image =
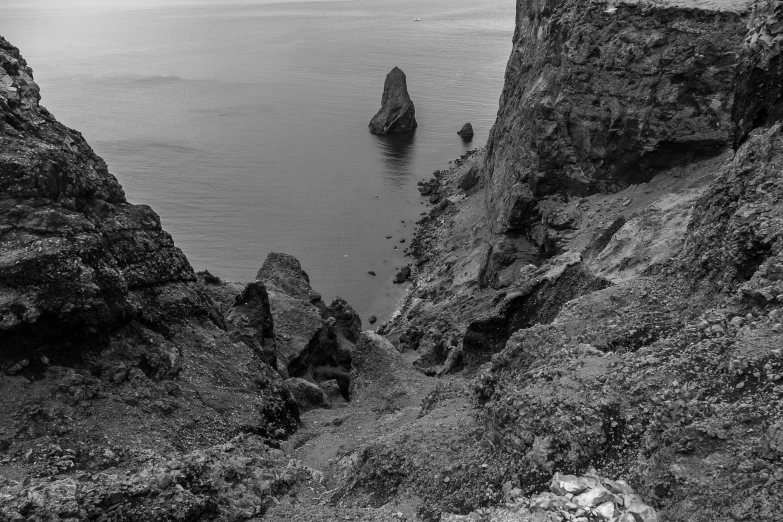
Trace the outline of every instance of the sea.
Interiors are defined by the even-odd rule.
[[[151,205],[196,270],[206,270],[228,281],[251,282],[269,252],[286,252],[296,256],[327,303],[339,295],[359,312],[367,329],[370,314],[386,321],[399,304],[405,286],[391,284],[395,271],[411,260],[403,255],[414,233],[414,223],[430,206],[417,192],[417,183],[470,149],[484,145],[496,115],[514,28],[515,0],[1,0],[0,33],[21,50],[42,90],[42,103],[63,123],[80,131],[120,181],[130,202]],[[376,136],[368,132],[367,123],[380,107],[385,75],[396,65],[405,72],[419,127],[407,135]],[[476,137],[467,143],[456,134],[465,122],[472,122]]]

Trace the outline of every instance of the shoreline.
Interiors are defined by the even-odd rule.
[[[467,163],[474,164],[477,160],[474,156],[481,155],[482,159],[486,148],[486,144],[466,151],[461,157],[450,160],[447,168],[434,171],[430,180],[438,181],[438,188],[431,194],[437,194],[440,200],[436,203],[425,202],[429,211],[415,222],[414,233],[409,246],[406,250],[405,257],[411,259],[407,264],[411,269],[411,277],[406,281],[408,285],[403,295],[399,300],[399,306],[393,311],[388,320],[376,326],[376,332],[383,335],[380,329],[393,322],[402,314],[404,309],[409,308],[416,297],[415,292],[418,288],[419,279],[426,274],[432,263],[435,252],[424,245],[425,238],[430,234],[436,233],[447,228],[442,222],[436,220],[445,214],[447,209],[452,209],[467,197],[455,186],[456,181],[455,176],[464,172]],[[420,194],[419,198],[423,198],[428,196]],[[429,180],[421,180],[425,183]],[[420,181],[419,187],[423,186]]]

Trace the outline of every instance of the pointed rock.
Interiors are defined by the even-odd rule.
[[[406,75],[398,67],[394,67],[388,74],[385,81],[381,108],[372,119],[369,125],[370,131],[375,134],[383,134],[408,131],[416,128],[417,124],[415,117],[415,108],[407,90]]]

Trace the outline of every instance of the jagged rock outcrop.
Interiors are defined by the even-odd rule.
[[[105,162],[94,153],[79,133],[63,126],[39,103],[40,95],[31,71],[17,49],[0,38],[0,155],[0,217],[3,251],[0,261],[0,342],[7,357],[10,349],[17,353],[60,352],[75,342],[97,337],[136,319],[164,332],[169,322],[198,314],[222,326],[222,318],[197,281],[193,269],[167,233],[162,230],[158,216],[148,206],[128,204],[117,180],[108,171]]]
[[[783,119],[783,106],[779,94],[779,87],[783,82],[783,58],[780,53],[780,45],[783,40],[783,8],[778,3],[754,3],[753,10],[748,21],[748,31],[742,56],[737,69],[738,81],[732,117],[736,126],[734,132],[734,147],[738,148],[744,141],[752,130],[759,127],[770,126]]]
[[[385,81],[381,108],[371,120],[369,124],[370,132],[374,134],[383,134],[410,131],[416,128],[417,124],[415,117],[415,108],[407,90],[406,76],[400,68],[394,67],[387,75]]]
[[[27,480],[0,479],[0,519],[98,519],[116,515],[128,520],[149,520],[153,512],[168,520],[191,520],[195,517],[247,516],[260,513],[279,484],[249,499],[232,498],[220,480],[205,488],[209,475],[235,472],[213,452],[183,459],[182,468],[173,468],[184,453],[224,443],[241,432],[253,433],[275,447],[299,424],[299,408],[274,367],[273,324],[263,284],[251,284],[233,301],[238,289],[204,273],[200,280],[149,206],[128,204],[118,182],[78,132],[61,125],[40,103],[39,89],[18,50],[0,37],[0,321],[0,476]],[[228,334],[222,308],[232,301]],[[261,462],[253,473],[260,476],[269,466]],[[116,476],[134,477],[131,482],[120,484]],[[45,486],[57,475],[56,491]],[[170,462],[166,469],[152,462]],[[79,473],[78,485],[69,479]]]
[[[781,162],[783,147],[780,124],[754,131],[697,202],[679,254],[652,277],[638,277],[569,302],[551,324],[518,330],[475,382],[476,400],[482,404],[486,421],[492,423],[501,452],[523,469],[522,484],[536,484],[553,469],[578,473],[586,464],[626,474],[668,521],[773,520],[782,495],[774,484],[783,478],[776,447],[783,377],[783,356],[777,346],[783,333],[781,302]]]
[[[734,157],[697,203],[682,253],[673,271],[691,283],[706,283],[719,291],[738,290],[749,303],[762,306],[783,303],[783,213],[780,206],[783,201],[783,144],[782,123],[777,123],[769,129],[757,129],[740,148]]]
[[[279,359],[278,368],[285,376],[300,377],[313,382],[322,382],[336,379],[347,398],[350,376],[352,351],[361,331],[361,320],[348,303],[338,297],[327,307],[319,294],[312,289],[308,276],[297,259],[287,254],[269,253],[257,275],[257,282],[264,284],[268,292],[275,332],[276,352]]]
[[[240,295],[236,295],[233,305],[228,311],[226,320],[231,339],[235,342],[242,342],[259,355],[264,362],[277,370],[277,352],[274,333],[272,313],[270,308],[269,297],[265,286],[259,282],[252,282],[247,285]]]
[[[516,247],[522,251],[531,247],[551,256],[548,239],[550,227],[543,217],[542,202],[566,200],[599,192],[614,192],[634,183],[646,182],[662,169],[721,152],[733,143],[735,125],[732,119],[736,81],[735,67],[740,57],[746,30],[742,14],[748,11],[748,2],[709,4],[684,1],[658,5],[641,2],[622,2],[610,10],[603,4],[578,0],[518,1],[517,24],[497,119],[489,138],[484,172],[487,184],[486,205],[495,253],[504,235],[525,237]]]
[[[546,324],[553,321],[565,303],[582,296],[610,286],[610,282],[593,274],[585,268],[578,256],[563,256],[563,259],[557,259],[539,269],[531,266],[529,271],[524,276],[522,285],[511,287],[496,309],[482,317],[478,317],[468,323],[462,343],[462,357],[467,364],[488,360],[490,356],[502,350],[513,333],[519,330],[538,324]]]

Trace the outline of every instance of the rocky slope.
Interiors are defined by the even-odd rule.
[[[778,520],[783,498],[783,130],[780,120],[782,14],[778,5],[698,0],[607,4],[574,0],[518,1],[515,36],[498,117],[486,148],[470,151],[420,186],[431,206],[410,247],[412,261],[400,283],[410,287],[398,315],[371,334],[344,300],[326,306],[294,257],[270,253],[254,283],[228,284],[207,273],[196,275],[149,209],[126,204],[118,184],[79,136],[60,125],[38,104],[37,88],[18,51],[2,41],[2,209],[0,390],[0,444],[0,514],[13,520],[440,520],[620,522]]]
[[[226,284],[208,273],[197,275],[149,207],[129,204],[117,180],[78,133],[60,124],[40,103],[40,95],[29,68],[17,49],[0,37],[0,373],[0,520],[169,520],[244,519],[261,514],[280,495],[317,476],[289,462],[277,447],[298,426],[300,411],[313,402],[290,392],[309,390],[321,406],[330,406],[330,394],[342,400],[340,388],[347,394],[350,357],[362,323],[347,303],[338,299],[328,308],[312,290],[298,262],[289,256],[270,254],[256,281],[246,285]]]
[[[473,394],[474,422],[456,431],[443,450],[449,482],[429,489],[421,483],[422,467],[404,452],[412,446],[403,436],[374,442],[372,453],[405,462],[393,470],[370,458],[358,467],[378,492],[406,486],[422,493],[429,511],[468,512],[477,520],[618,520],[618,515],[522,512],[504,493],[515,487],[523,495],[545,492],[553,473],[583,474],[592,468],[603,476],[626,479],[664,520],[776,520],[783,474],[779,449],[783,363],[779,349],[783,295],[780,291],[781,207],[780,129],[775,89],[779,90],[778,14],[773,6],[761,6],[747,25],[749,10],[744,4],[682,2],[599,4],[567,1],[517,4],[517,28],[498,117],[486,150],[471,151],[424,184],[438,191],[435,204],[413,243],[413,283],[400,315],[380,328],[422,371],[446,381],[468,378]],[[422,408],[432,412],[465,392],[438,392]],[[477,440],[485,447],[475,453],[467,449]]]

